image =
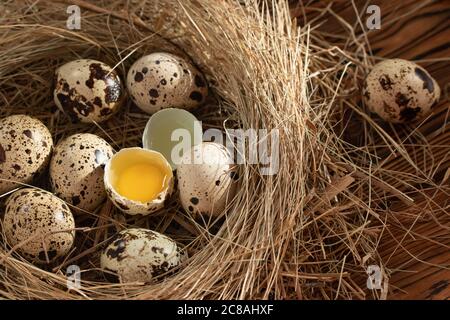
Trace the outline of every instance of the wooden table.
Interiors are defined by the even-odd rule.
[[[363,20],[367,15],[365,10],[367,3],[380,6],[381,12],[381,29],[368,32],[368,38],[374,55],[389,58],[402,58],[416,61],[423,65],[439,83],[443,91],[440,106],[441,110],[449,110],[450,72],[450,1],[381,0],[377,1],[333,1],[331,8],[353,26],[357,21],[356,8]],[[432,220],[414,223],[405,237],[405,231],[393,226],[385,235],[379,249],[385,264],[391,270],[389,299],[450,299],[450,200],[448,194],[435,195],[442,206],[447,206],[443,213],[437,218],[437,222]],[[334,33],[345,32],[330,16],[326,16],[327,21],[320,29]],[[449,125],[443,140],[449,147],[449,151],[442,164],[444,169],[449,167],[450,142]],[[300,20],[305,11],[298,9],[297,2],[292,1],[292,15]],[[330,1],[311,1],[307,7],[322,8],[330,5]],[[420,237],[412,235],[420,233]]]

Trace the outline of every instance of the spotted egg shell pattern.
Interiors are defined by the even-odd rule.
[[[8,244],[12,247],[20,243],[19,251],[24,257],[33,262],[40,263],[46,263],[48,258],[50,262],[67,254],[73,245],[75,234],[75,224],[73,216],[68,206],[60,199],[48,192],[32,188],[25,188],[14,192],[7,200],[5,214],[3,223],[4,231]]]
[[[440,88],[436,81],[429,75],[427,71],[415,63],[401,59],[390,59],[379,63],[373,67],[366,79],[363,86],[363,95],[365,103],[371,111],[376,113],[386,121],[394,123],[403,123],[413,121],[424,117],[431,112],[431,108],[440,99]]]
[[[134,103],[145,112],[152,114],[162,109],[170,107],[188,109],[194,108],[202,104],[205,100],[208,93],[208,87],[205,78],[198,69],[189,62],[182,58],[168,53],[153,53],[142,57],[135,62],[128,72],[127,79],[127,85],[128,91]]]
[[[131,215],[139,215],[146,216],[156,212],[164,207],[165,204],[173,192],[174,186],[174,180],[173,176],[169,181],[168,188],[158,195],[157,198],[148,202],[144,203],[127,199],[116,192],[110,184],[105,184],[105,189],[108,197],[114,205],[124,213]]]
[[[45,169],[48,163],[53,146],[53,142],[51,134],[45,125],[37,119],[24,115],[13,115],[0,120],[0,178],[11,181],[0,180],[0,195],[10,191],[19,186],[19,183],[30,183],[34,176],[35,176]]]
[[[187,256],[174,241],[166,236],[154,231],[140,228],[134,228],[121,231],[112,241],[106,249],[102,253],[100,261],[101,267],[104,271],[118,275],[122,282],[149,282],[156,277],[166,273],[183,262]]]
[[[186,153],[182,158],[177,169],[178,187],[180,195],[181,204],[186,211],[199,214],[216,216],[221,214],[224,210],[227,204],[228,200],[232,199],[236,191],[236,186],[235,182],[238,178],[237,168],[232,163],[229,151],[223,145],[209,142],[206,142],[192,147],[191,152]]]
[[[55,73],[55,79],[54,100],[56,105],[71,118],[72,122],[77,122],[79,121],[89,123],[95,121],[99,123],[108,119],[117,112],[121,105],[123,100],[124,92],[120,78],[115,70],[104,63],[99,61],[88,59],[81,59],[66,63],[57,69]]]
[[[113,149],[105,140],[95,135],[86,133],[71,135],[59,143],[55,148],[53,156],[50,165],[50,180],[52,189],[57,196],[69,203],[83,210],[91,212],[97,208],[106,198],[106,193],[104,187],[104,167],[106,163],[113,155]]]

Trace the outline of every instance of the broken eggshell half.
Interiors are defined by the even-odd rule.
[[[152,150],[148,150],[138,147],[122,149],[111,158],[106,164],[104,180],[106,192],[109,198],[115,206],[125,213],[132,215],[140,214],[143,215],[148,215],[160,209],[164,206],[165,200],[169,197],[173,190],[174,184],[174,176],[170,165],[161,153]]]
[[[159,111],[152,115],[148,121],[143,134],[142,140],[144,148],[160,152],[169,162],[174,171],[180,162],[183,155],[184,150],[189,150],[195,145],[202,143],[203,133],[201,122],[192,114],[184,109],[172,108],[168,108]]]

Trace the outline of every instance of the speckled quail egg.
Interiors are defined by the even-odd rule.
[[[173,191],[174,181],[173,173],[170,165],[161,153],[151,150],[144,149],[135,147],[137,148],[126,148],[121,150],[112,157],[107,163],[105,169],[104,183],[107,194],[110,199],[119,209],[128,214],[133,215],[137,214],[146,215],[153,213],[163,207],[166,200]]]
[[[140,228],[133,228],[121,231],[112,241],[108,247],[103,251],[100,259],[101,267],[104,271],[117,275],[122,282],[149,282],[156,277],[166,273],[175,267],[179,266],[187,256],[174,241],[166,236],[154,231]]]
[[[64,112],[71,118],[72,122],[80,122],[90,123],[94,121],[99,123],[108,119],[120,108],[123,100],[124,92],[120,78],[116,71],[104,63],[99,61],[88,59],[81,59],[66,63],[58,68],[55,73],[55,79],[54,100],[59,109]]]
[[[58,258],[67,254],[73,245],[75,234],[74,230],[75,226],[74,218],[68,206],[60,199],[48,192],[32,188],[24,188],[14,192],[7,200],[5,214],[3,224],[4,232],[9,245],[13,247],[19,244],[18,251],[23,256],[32,262],[41,263],[51,262]]]
[[[50,158],[53,142],[51,134],[45,125],[38,120],[25,115],[13,115],[0,120],[0,195],[10,191],[18,187],[20,183],[30,183],[34,176],[44,170]]]
[[[57,196],[82,210],[90,212],[94,211],[106,198],[106,194],[104,186],[104,167],[106,163],[113,155],[113,149],[105,140],[95,135],[86,133],[71,135],[59,143],[55,148],[50,165],[50,180],[52,189]]]
[[[208,93],[208,87],[205,78],[198,69],[189,62],[182,58],[172,54],[159,52],[144,56],[139,59],[133,64],[128,72],[127,79],[127,85],[128,91],[134,103],[144,111],[151,114],[161,109],[170,107],[188,109],[194,108],[202,104],[205,100]]]
[[[229,151],[221,144],[210,142],[206,142],[192,147],[191,152],[184,154],[177,168],[178,185],[181,203],[184,209],[191,213],[216,216],[220,215],[224,210],[229,200],[233,198],[235,194],[236,188],[235,180],[239,179],[236,166],[232,164],[232,160]]]
[[[421,119],[431,112],[431,109],[440,97],[440,88],[436,81],[430,76],[428,72],[418,65],[412,62],[401,59],[389,59],[375,65],[368,75],[363,86],[363,95],[365,103],[371,111],[376,113],[386,121],[394,123],[403,123]]]

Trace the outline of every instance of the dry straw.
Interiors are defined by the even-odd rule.
[[[195,112],[207,128],[280,129],[280,170],[276,176],[261,176],[257,165],[244,165],[240,168],[239,193],[223,217],[213,221],[203,221],[190,216],[180,208],[176,195],[160,214],[150,218],[123,217],[108,201],[98,211],[77,216],[77,245],[64,261],[50,267],[35,267],[22,258],[2,240],[0,248],[0,297],[11,299],[162,299],[228,299],[232,298],[285,299],[386,298],[390,275],[377,250],[383,233],[390,232],[388,226],[431,217],[437,220],[446,212],[434,196],[447,197],[449,189],[423,161],[448,161],[443,150],[431,148],[421,132],[388,127],[370,118],[359,101],[359,86],[372,62],[366,51],[368,47],[364,36],[355,36],[352,26],[341,20],[348,31],[347,48],[331,47],[326,35],[316,29],[317,20],[299,27],[291,18],[288,4],[282,1],[174,1],[170,0],[148,1],[143,0],[92,2],[73,0],[82,10],[81,30],[67,30],[67,4],[53,1],[3,1],[0,7],[0,116],[22,113],[30,114],[46,122],[56,141],[75,132],[93,132],[105,138],[117,149],[138,145],[148,116],[128,102],[116,117],[100,125],[71,124],[55,107],[52,101],[52,80],[55,67],[74,58],[94,58],[115,66],[123,79],[131,63],[142,55],[154,51],[167,51],[189,56],[207,75],[213,94],[208,104]],[[191,258],[173,275],[150,284],[110,284],[99,270],[99,254],[112,235],[129,225],[148,227],[165,233],[187,246]],[[374,264],[380,266],[385,281],[382,290],[366,290],[366,267]],[[67,290],[65,271],[70,264],[78,264],[82,270],[81,288]],[[299,6],[305,15],[334,15],[328,8],[313,10]],[[439,107],[433,121],[446,125],[445,110]],[[435,145],[443,144],[448,135],[440,131]],[[48,183],[44,177],[35,184],[45,189]],[[413,200],[417,191],[422,191],[419,203]],[[391,209],[394,205],[398,213],[393,216]]]

